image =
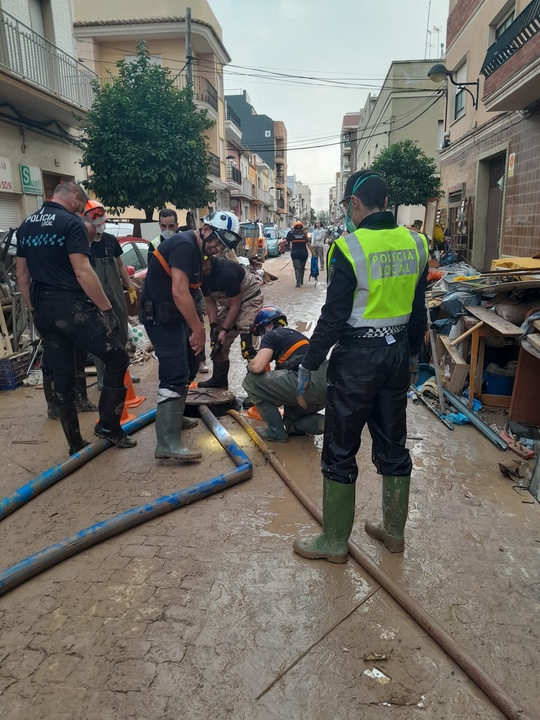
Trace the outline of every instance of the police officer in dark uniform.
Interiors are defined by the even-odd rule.
[[[294,550],[306,558],[324,558],[332,562],[346,562],[348,554],[348,542],[353,526],[355,507],[355,485],[358,473],[355,458],[359,449],[362,430],[366,422],[373,441],[372,457],[378,473],[382,475],[383,519],[381,524],[366,523],[366,531],[393,552],[403,552],[412,462],[406,446],[406,409],[411,367],[415,366],[426,324],[425,297],[428,249],[425,237],[406,228],[396,226],[393,214],[387,211],[387,185],[380,175],[368,170],[354,173],[347,182],[343,201],[349,234],[333,242],[328,256],[329,280],[326,301],[311,339],[311,344],[299,369],[298,391],[300,398],[309,384],[311,372],[318,368],[334,345],[328,368],[328,387],[323,448],[321,461],[323,477],[323,533],[315,538],[295,541]]]
[[[313,255],[310,243],[302,222],[297,220],[287,235],[287,243],[290,243],[291,251],[291,257],[295,273],[296,284],[295,287],[299,288],[303,283],[305,267],[308,257],[308,248]]]
[[[79,345],[105,362],[104,387],[99,400],[99,419],[94,432],[99,437],[108,439],[120,448],[132,447],[137,444],[121,428],[120,419],[127,390],[122,379],[130,361],[127,353],[115,336],[118,331],[118,321],[95,273],[90,264],[90,250],[87,230],[81,218],[76,215],[84,211],[87,199],[84,190],[72,181],[56,186],[51,199],[43,204],[42,208],[22,223],[17,234],[17,280],[25,301],[34,314],[35,325],[43,339],[48,363],[53,370],[55,395],[61,423],[69,445],[69,454],[73,454],[89,444],[81,438],[75,399],[75,372],[74,353],[75,345]]]

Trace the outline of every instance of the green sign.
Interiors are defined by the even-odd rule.
[[[43,188],[41,172],[40,168],[35,166],[27,166],[21,164],[20,169],[22,188],[23,193],[28,194],[43,195]]]

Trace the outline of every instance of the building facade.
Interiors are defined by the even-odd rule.
[[[91,106],[93,98],[91,80],[96,76],[76,59],[71,0],[51,0],[47,3],[40,3],[33,0],[0,0],[0,231],[18,226],[22,219],[38,208],[44,199],[50,197],[55,186],[62,181],[86,179],[86,175],[80,164],[82,156],[78,125],[75,115],[83,116]]]
[[[73,0],[74,14],[74,26],[78,55],[87,67],[105,80],[108,73],[117,74],[116,63],[120,60],[129,61],[135,54],[138,41],[144,41],[153,61],[170,69],[179,88],[184,88],[187,80],[185,69],[186,57],[186,8],[191,7],[191,37],[193,64],[193,90],[195,103],[207,112],[215,125],[206,133],[210,154],[210,188],[216,192],[216,206],[229,208],[226,156],[226,118],[223,85],[223,66],[231,61],[223,42],[222,30],[206,0],[154,0],[151,5],[141,0],[95,0],[91,3],[80,0]],[[145,213],[130,207],[125,214],[131,219],[142,219]]]
[[[490,269],[492,260],[502,255],[530,256],[540,251],[540,198],[539,194],[540,174],[540,0],[451,0],[447,32],[447,55],[445,65],[451,76],[446,83],[448,93],[445,148],[441,151],[441,178],[445,196],[441,201],[442,217],[450,229],[455,247],[479,269]]]

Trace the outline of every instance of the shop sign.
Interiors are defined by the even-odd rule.
[[[35,166],[27,166],[21,164],[20,169],[22,188],[23,193],[28,194],[42,195],[43,193],[42,177],[40,168]]]
[[[10,160],[6,158],[0,157],[0,192],[14,192],[12,173]]]

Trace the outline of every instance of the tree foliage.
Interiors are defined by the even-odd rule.
[[[327,212],[323,210],[318,212],[317,218],[325,228],[328,224],[329,218],[328,219],[328,214]]]
[[[102,87],[96,82],[94,86],[95,100],[83,125],[85,146],[81,165],[90,167],[91,175],[86,184],[108,207],[120,214],[129,204],[145,212],[147,221],[152,219],[154,209],[162,207],[168,202],[179,208],[202,207],[213,198],[208,184],[209,158],[204,134],[213,124],[206,112],[198,110],[193,102],[191,89],[180,90],[175,85],[169,69],[152,63],[144,43],[139,43],[136,58],[133,62],[117,62],[118,76],[110,75]]]
[[[424,205],[429,197],[440,197],[440,179],[436,176],[437,168],[435,160],[429,157],[411,140],[405,140],[394,144],[383,150],[372,164],[371,169],[381,174],[387,181],[389,205],[394,207],[397,216],[397,208],[401,205]]]

